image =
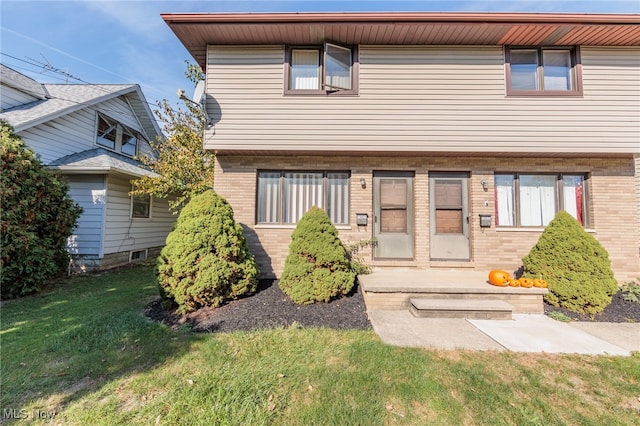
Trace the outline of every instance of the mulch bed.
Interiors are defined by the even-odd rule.
[[[275,328],[285,328],[297,324],[304,327],[322,327],[336,329],[356,329],[367,330],[372,328],[366,312],[366,306],[359,286],[348,296],[326,303],[319,303],[301,306],[294,303],[281,291],[275,280],[261,280],[257,292],[253,295],[232,301],[218,308],[203,308],[186,315],[177,315],[174,310],[164,310],[159,297],[145,307],[145,315],[154,320],[163,322],[173,328],[188,327],[197,332],[228,332],[244,330],[246,331]],[[560,312],[576,321],[617,322],[640,322],[640,304],[623,300],[619,292],[614,297],[612,302],[603,312],[592,317],[582,315],[560,308],[545,304],[545,313]]]
[[[325,303],[318,303],[311,305],[296,305],[282,291],[275,280],[260,280],[258,291],[254,294],[228,303],[217,308],[206,307],[185,315],[176,315],[174,310],[165,311],[159,299],[155,300],[146,306],[145,314],[154,320],[161,321],[174,328],[186,325],[199,332],[228,332],[242,330],[252,330],[287,327],[297,324],[304,327],[323,327],[337,329],[371,329],[362,293],[358,286],[347,296]]]
[[[616,323],[631,322],[640,322],[640,303],[633,302],[624,300],[621,291],[614,295],[611,303],[601,312],[592,317],[587,315],[582,315],[563,308],[553,306],[546,303],[544,308],[547,315],[553,312],[559,312],[564,314],[568,317],[575,321],[604,322],[612,322]]]

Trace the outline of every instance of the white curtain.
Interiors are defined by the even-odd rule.
[[[556,177],[544,175],[521,175],[519,180],[520,188],[519,194],[520,196],[520,224],[523,226],[545,226],[552,220],[555,215],[556,210],[555,199],[555,185]]]
[[[324,208],[322,193],[322,181],[323,177],[322,173],[285,173],[284,194],[285,194],[284,223],[295,223],[313,206]]]
[[[334,224],[348,224],[349,206],[349,177],[348,173],[327,173],[327,208],[329,216]]]
[[[259,174],[258,185],[258,215],[257,219],[258,223],[278,223],[279,189],[279,182],[281,174],[278,172],[262,172]]]
[[[313,50],[293,49],[290,68],[290,89],[297,90],[317,90],[320,88],[319,79],[320,78],[319,73],[320,66],[319,59],[319,50]]]
[[[514,196],[514,183],[515,179],[514,175],[494,175],[495,189],[496,226],[515,226]]]
[[[571,60],[570,51],[566,50],[544,50],[543,55],[544,90],[571,90]]]
[[[571,214],[580,224],[583,224],[583,176],[563,176],[563,204],[564,210]]]

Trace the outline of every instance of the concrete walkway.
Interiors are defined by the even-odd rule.
[[[368,312],[374,330],[385,343],[400,346],[433,348],[440,349],[505,350],[520,352],[568,353],[596,355],[630,356],[631,352],[640,350],[640,323],[594,323],[578,322],[562,323],[541,314],[514,314],[512,320],[478,320],[431,318],[416,318],[408,310],[398,310],[390,311],[374,310]]]

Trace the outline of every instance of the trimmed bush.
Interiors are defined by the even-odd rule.
[[[585,231],[581,225],[567,212],[559,211],[541,235],[538,241],[527,256],[523,258],[523,276],[535,278],[540,276],[548,282],[549,292],[544,298],[552,305],[564,307],[575,312],[593,315],[601,311],[611,303],[612,297],[618,290],[618,285],[610,266],[609,254],[596,239]]]
[[[241,225],[235,222],[232,209],[225,199],[210,190],[192,198],[182,210],[157,261],[157,273],[161,297],[177,302],[179,313],[187,313],[205,306],[217,307],[225,301],[256,292],[258,270],[253,256],[250,252]]]
[[[349,293],[354,286],[356,273],[352,270],[346,251],[339,238],[337,230],[324,210],[313,206],[299,221],[293,233],[288,255],[285,262],[285,266],[279,284],[280,288],[297,304],[312,304],[316,302],[327,302],[333,299]]]
[[[0,178],[1,218],[0,227],[1,243],[0,286],[2,299],[10,299],[37,292],[43,283],[66,272],[69,264],[69,258],[66,248],[66,240],[72,234],[82,210],[68,195],[68,184],[56,173],[46,168],[35,153],[24,145],[23,141],[15,135],[12,126],[0,120]]]

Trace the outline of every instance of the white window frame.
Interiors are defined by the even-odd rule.
[[[138,262],[142,262],[148,259],[148,249],[141,249],[139,250],[131,250],[129,254],[129,263]],[[133,258],[135,253],[143,253],[143,257],[141,258],[135,259]]]
[[[152,218],[153,198],[149,195],[130,195],[130,219],[136,219],[149,220]],[[145,197],[148,198],[148,210],[147,215],[143,216],[139,215],[134,215],[134,203],[136,203],[135,198]]]
[[[141,133],[123,124],[101,112],[96,112],[96,137],[95,144],[100,147],[132,158],[138,155],[141,142],[146,140]],[[100,120],[103,120],[112,126],[116,133],[116,137],[112,144],[110,143],[100,143],[102,138],[98,135]],[[135,144],[134,153],[125,152],[123,149],[127,145],[124,139],[127,134],[135,138]]]

